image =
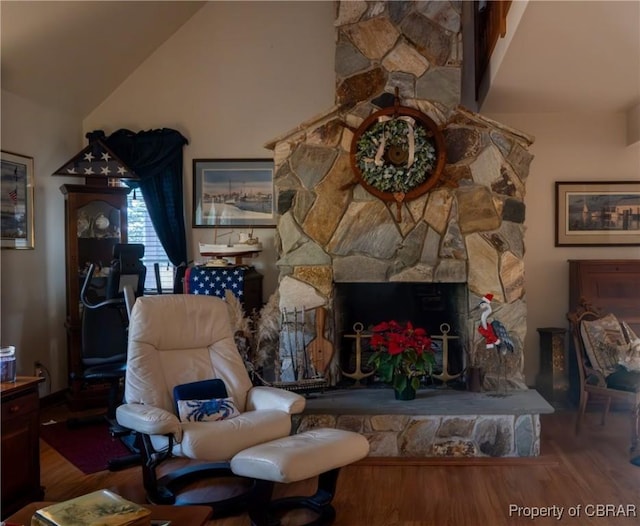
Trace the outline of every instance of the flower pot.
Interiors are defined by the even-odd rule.
[[[395,400],[411,400],[415,399],[416,395],[416,391],[411,384],[411,382],[407,381],[405,388],[401,390],[395,389],[394,388]]]

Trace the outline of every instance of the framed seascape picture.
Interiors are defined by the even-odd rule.
[[[640,245],[640,181],[619,182],[556,182],[556,223],[555,246],[611,246]]]
[[[28,249],[34,249],[34,167],[33,158],[2,151],[0,171],[1,193],[0,203],[1,215],[0,225],[1,235],[1,248]]]
[[[271,227],[276,225],[276,216],[274,199],[273,160],[267,159],[243,160],[221,159],[193,159],[193,227],[201,227],[214,228],[219,226],[234,227]]]

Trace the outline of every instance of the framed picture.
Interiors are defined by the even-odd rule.
[[[193,227],[215,228],[219,226],[234,227],[271,227],[276,225],[276,218],[274,198],[273,160],[267,159],[243,160],[219,159],[193,159]]]
[[[0,227],[2,248],[25,249],[34,249],[34,167],[33,158],[2,151],[1,156],[0,174],[1,190],[0,206],[1,214]]]
[[[636,182],[631,181],[625,182],[556,182],[556,223],[555,246],[611,246],[640,245],[640,181]]]

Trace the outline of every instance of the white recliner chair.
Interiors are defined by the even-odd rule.
[[[306,402],[302,396],[285,390],[261,386],[253,386],[235,345],[226,302],[215,297],[177,294],[173,295],[149,296],[138,298],[132,310],[129,328],[127,368],[125,384],[125,403],[117,408],[117,423],[138,433],[142,459],[143,482],[149,501],[156,504],[175,503],[180,490],[195,479],[232,475],[228,463],[239,451],[289,435],[291,428],[291,415],[303,411]],[[219,378],[227,392],[210,404],[192,396],[180,403],[190,411],[192,421],[180,420],[173,389],[202,385],[193,383]],[[182,457],[211,463],[204,466],[190,467],[158,477],[156,470],[162,462],[174,457]],[[210,502],[216,515],[236,513],[247,503],[237,496],[226,500]],[[212,416],[213,408],[220,409],[218,421],[201,421]]]

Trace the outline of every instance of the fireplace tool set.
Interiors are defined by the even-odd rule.
[[[271,385],[296,392],[306,392],[322,390],[327,387],[326,371],[333,357],[334,350],[333,345],[324,335],[326,319],[326,310],[323,306],[315,308],[315,337],[307,343],[307,318],[308,312],[306,307],[289,309],[285,307],[281,311],[282,342],[280,348],[280,380],[271,383]]]

